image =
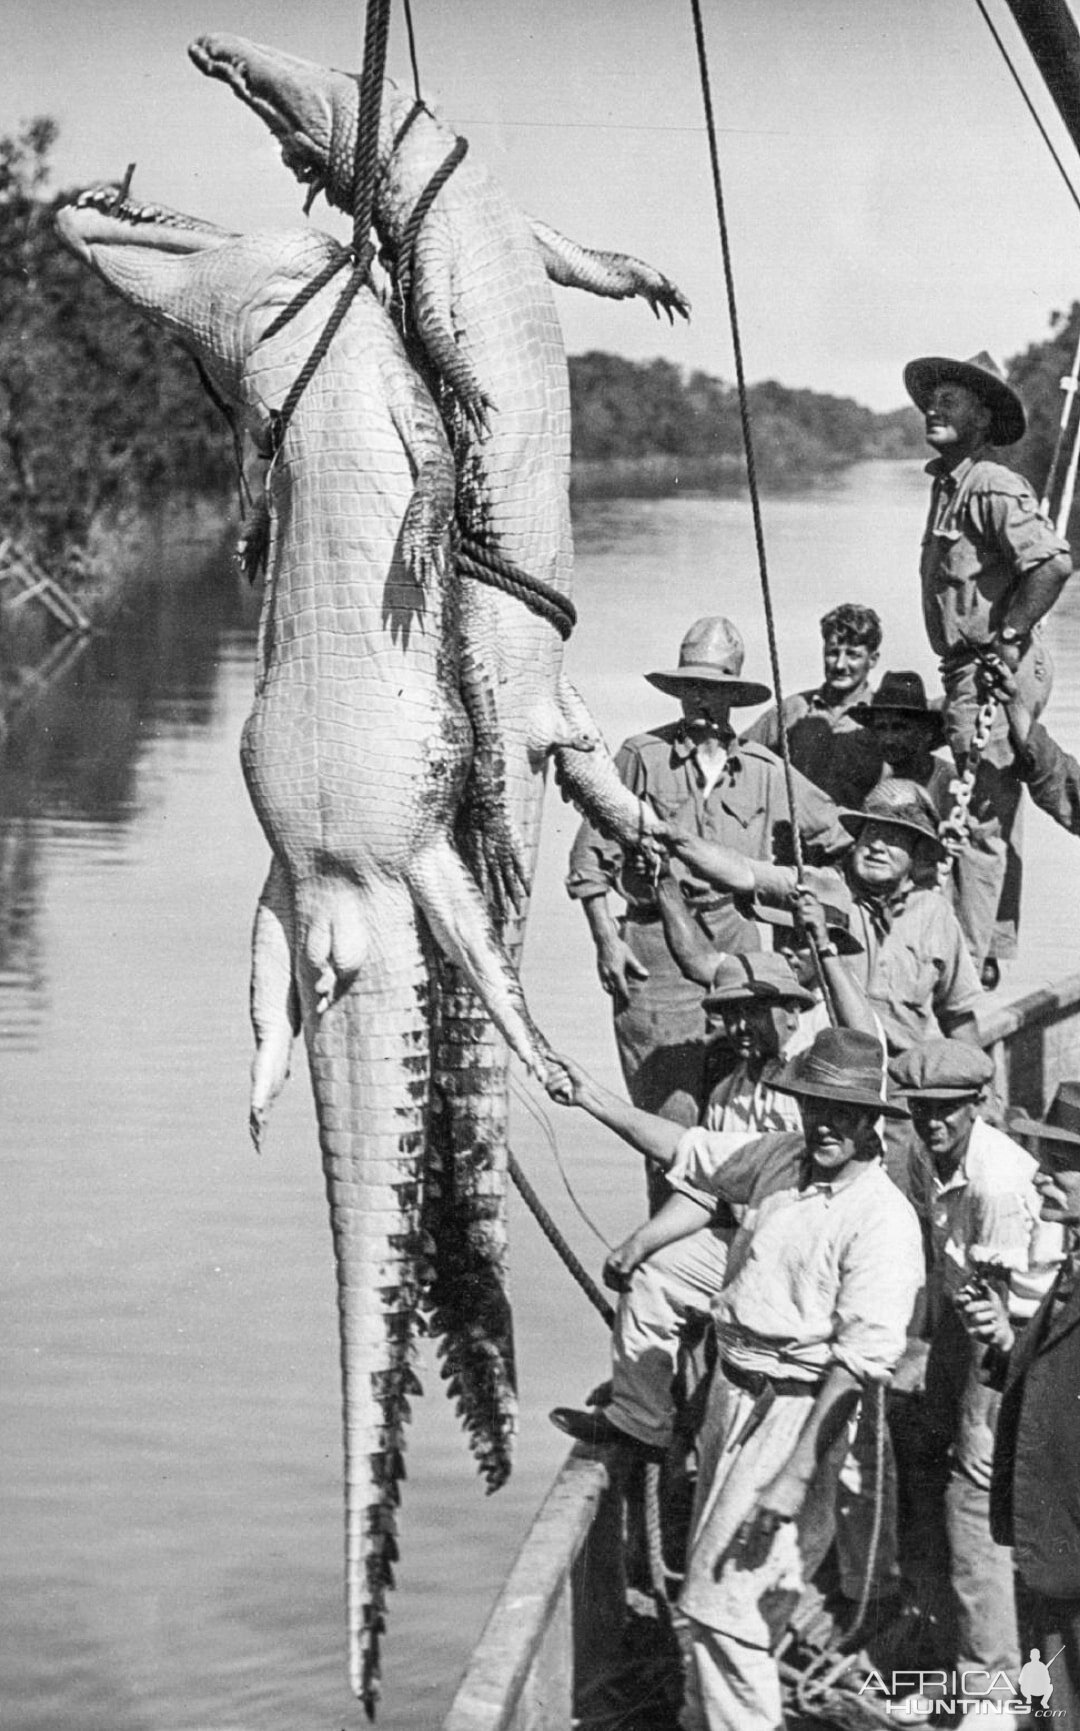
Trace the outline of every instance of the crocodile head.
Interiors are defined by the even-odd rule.
[[[240,235],[157,204],[136,204],[111,185],[90,189],[56,213],[56,229],[65,244],[131,305],[179,339],[203,366],[223,400],[236,407],[241,399],[241,380],[245,361],[269,322],[339,247],[329,237],[313,231]]]
[[[263,121],[280,143],[283,161],[299,181],[309,187],[305,208],[307,212],[321,191],[330,203],[351,213],[359,98],[359,87],[355,77],[235,36],[217,33],[201,37],[189,46],[189,57],[202,73],[225,82]]]

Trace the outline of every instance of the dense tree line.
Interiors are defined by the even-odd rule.
[[[55,123],[39,118],[0,140],[0,533],[15,536],[28,550],[54,567],[73,549],[84,545],[94,523],[126,511],[151,509],[176,491],[225,492],[232,483],[231,443],[219,415],[206,398],[190,360],[174,342],[131,311],[62,247],[54,231],[53,212],[72,195],[45,196]]]
[[[32,552],[55,567],[71,548],[84,546],[94,525],[126,512],[151,510],[176,493],[227,496],[232,488],[233,458],[227,430],[203,391],[190,360],[175,342],[130,310],[60,245],[52,216],[71,193],[48,196],[49,158],[57,131],[52,120],[36,119],[0,141],[0,535],[13,534]],[[570,359],[575,470],[608,472],[609,491],[634,490],[639,485],[739,486],[745,474],[739,404],[734,386],[699,370],[686,373],[666,359],[638,362],[596,350]],[[759,476],[765,486],[801,485],[863,458],[925,455],[920,418],[911,407],[878,415],[853,400],[767,381],[750,387],[749,406]],[[1009,375],[1029,406],[1030,431],[1013,459],[1041,489],[1050,465],[1060,410],[1060,378],[1069,370],[1080,331],[1080,307],[1053,316],[1050,337],[1014,359]]]
[[[1069,312],[1055,312],[1050,319],[1051,334],[1045,341],[1031,346],[1011,361],[1007,370],[1009,381],[1022,397],[1028,412],[1028,430],[1023,440],[1011,450],[1008,460],[1026,475],[1041,495],[1049,476],[1058,435],[1063,401],[1061,382],[1072,370],[1080,336],[1080,302],[1074,302]],[[1053,490],[1052,509],[1056,512],[1062,482],[1071,456],[1076,419],[1080,412],[1080,400],[1074,400],[1072,414],[1057,469],[1057,483]],[[1075,529],[1078,519],[1075,510],[1071,520]]]
[[[741,476],[743,441],[736,388],[699,370],[685,377],[680,369],[664,359],[641,363],[596,351],[570,359],[574,459],[587,464],[663,457],[683,461],[692,473],[701,462],[712,463],[718,478]],[[768,381],[749,387],[748,404],[758,470],[767,485],[796,484],[867,457],[909,455],[922,451],[921,422],[913,409],[879,415],[852,400]]]

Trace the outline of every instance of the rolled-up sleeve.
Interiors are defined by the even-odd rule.
[[[793,769],[792,778],[799,831],[806,849],[820,859],[832,859],[848,851],[852,844],[852,837],[840,822],[837,807],[827,795],[798,771]]]
[[[1060,825],[1073,834],[1080,834],[1080,766],[1075,758],[1065,752],[1040,723],[1034,722],[1026,747],[1018,754],[1017,761],[1020,774],[1025,781],[1032,799]]]
[[[1059,535],[1050,521],[1041,511],[1032,491],[1020,476],[1010,472],[995,471],[994,486],[973,488],[968,505],[972,520],[980,532],[993,540],[1007,559],[1016,578],[1021,579],[1053,559],[1070,560],[1070,544]]]
[[[925,1273],[921,1236],[915,1213],[906,1203],[903,1209],[880,1210],[864,1222],[845,1246],[835,1316],[835,1328],[830,1347],[832,1360],[863,1381],[890,1377],[905,1349],[908,1327]]]
[[[718,1132],[696,1127],[686,1130],[677,1147],[674,1161],[667,1174],[669,1183],[700,1200],[702,1192],[736,1206],[759,1201],[764,1193],[796,1184],[805,1141],[801,1134],[786,1131],[763,1134],[736,1131]]]
[[[983,990],[958,921],[942,899],[935,909],[940,925],[940,940],[937,952],[938,975],[933,994],[934,1015],[954,1017],[974,1014],[983,1000]]]

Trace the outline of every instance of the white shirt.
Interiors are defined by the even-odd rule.
[[[669,1177],[744,1207],[743,1220],[729,1256],[724,1285],[714,1300],[713,1312],[722,1356],[744,1369],[817,1382],[833,1362],[843,1365],[860,1379],[888,1377],[905,1349],[907,1326],[925,1273],[921,1235],[914,1210],[875,1160],[862,1163],[839,1183],[798,1186],[806,1151],[802,1134],[722,1134],[696,1127],[681,1137]]]
[[[933,1303],[943,1294],[951,1298],[970,1277],[975,1263],[990,1263],[1009,1269],[1009,1314],[1014,1318],[1030,1318],[1053,1282],[1064,1252],[1061,1227],[1040,1220],[1040,1199],[1032,1181],[1038,1163],[1008,1136],[976,1117],[965,1153],[955,1173],[944,1182],[935,1176],[930,1204],[930,1223],[932,1248],[931,1293]]]

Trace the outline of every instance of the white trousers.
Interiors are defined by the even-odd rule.
[[[723,1284],[729,1242],[734,1230],[706,1227],[654,1253],[634,1272],[628,1289],[620,1296],[612,1338],[612,1400],[606,1411],[613,1423],[641,1442],[667,1448],[672,1436],[673,1405],[672,1388],[682,1330],[691,1315],[710,1315],[713,1300]]]

